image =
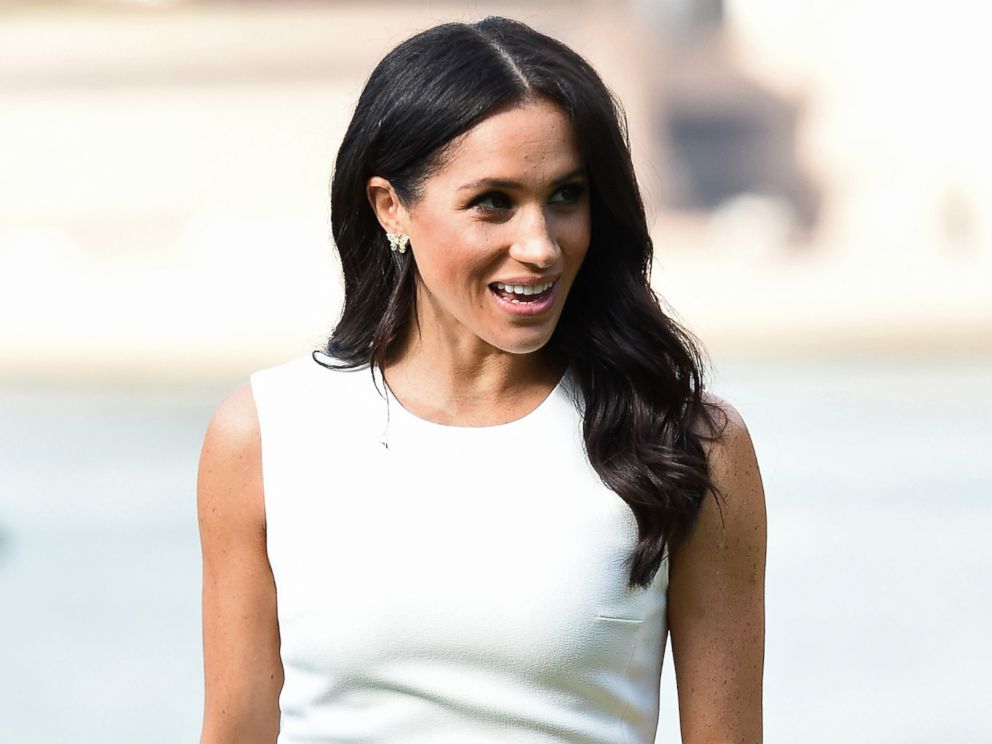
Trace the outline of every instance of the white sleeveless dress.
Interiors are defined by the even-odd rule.
[[[280,744],[653,744],[657,726],[660,678],[666,634],[667,563],[662,565],[649,589],[627,589],[624,561],[636,543],[636,522],[626,502],[603,485],[583,452],[580,408],[568,374],[534,412],[510,423],[486,427],[448,426],[426,421],[404,409],[367,367],[348,371],[326,369],[308,355],[250,376],[260,422],[268,555],[274,575],[285,680],[280,699]]]

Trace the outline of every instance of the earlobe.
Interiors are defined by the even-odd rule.
[[[373,176],[368,180],[366,190],[368,200],[380,224],[387,233],[403,233],[406,215],[405,211],[389,181],[379,176]]]

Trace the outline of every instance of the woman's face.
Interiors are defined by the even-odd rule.
[[[483,354],[490,347],[517,354],[533,352],[544,346],[554,332],[568,293],[589,246],[591,230],[587,175],[566,114],[553,103],[540,99],[494,113],[453,142],[440,167],[424,183],[419,200],[399,214],[422,280],[417,292],[421,333],[434,332],[467,352],[481,346]]]

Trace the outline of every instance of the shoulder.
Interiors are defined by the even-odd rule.
[[[700,440],[713,476],[725,479],[729,475],[756,460],[751,434],[742,414],[735,406],[725,399],[709,391],[704,391],[701,396],[703,408],[702,415],[697,416],[691,427]]]
[[[753,455],[753,444],[750,432],[742,414],[735,406],[725,399],[709,391],[705,391],[702,395],[703,404],[711,415],[711,421],[699,425],[697,432],[703,434],[703,446],[712,464],[740,457],[747,453],[740,450],[751,449]]]
[[[742,415],[735,406],[725,399],[708,390],[704,390],[701,395],[702,405],[708,415],[697,418],[693,425],[694,432],[708,441],[713,438],[720,439],[727,434],[739,436],[743,433],[747,433],[747,428]]]
[[[249,384],[263,429],[270,414],[283,408],[311,404],[314,396],[327,397],[346,402],[361,394],[367,388],[369,380],[377,377],[367,363],[351,364],[343,360],[316,351],[294,357],[280,364],[255,371],[250,375]]]
[[[207,427],[202,454],[212,460],[224,461],[233,458],[243,460],[257,454],[260,450],[260,426],[251,385],[245,383],[226,396],[216,408]]]
[[[699,430],[701,443],[707,458],[715,498],[706,497],[701,506],[699,529],[704,532],[720,524],[720,534],[763,532],[766,519],[763,483],[752,436],[741,412],[731,402],[707,391],[703,396],[703,402],[711,414],[710,421],[700,425]]]
[[[342,362],[316,351],[300,354],[274,365],[260,369],[252,373],[248,384],[253,390],[260,388],[267,389],[271,387],[277,388],[304,385],[316,379],[326,379],[328,372],[346,369],[341,366]]]
[[[243,514],[261,524],[263,511],[261,495],[261,443],[259,421],[250,384],[245,383],[226,396],[215,410],[207,427],[201,452],[198,479],[198,506],[202,520],[212,515]]]

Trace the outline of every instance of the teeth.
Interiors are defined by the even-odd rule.
[[[498,281],[495,286],[500,290],[511,293],[525,296],[542,293],[552,286],[553,282],[531,285],[508,285]]]

